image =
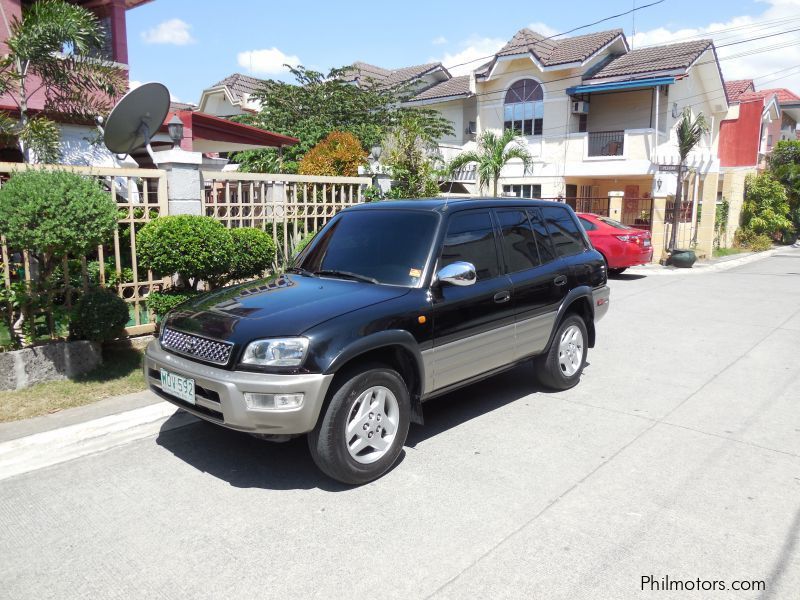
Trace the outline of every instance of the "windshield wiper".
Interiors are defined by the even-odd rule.
[[[293,266],[286,269],[286,272],[291,273],[296,273],[304,276],[315,277],[316,274],[304,268],[297,266]]]
[[[313,275],[323,275],[347,278],[363,282],[378,284],[379,282],[377,279],[356,273],[346,271],[327,269],[314,271]]]

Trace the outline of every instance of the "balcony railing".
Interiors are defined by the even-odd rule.
[[[615,156],[623,156],[625,132],[621,130],[618,131],[588,132],[588,157]]]
[[[454,182],[472,182],[476,181],[477,175],[476,169],[476,165],[472,164],[464,167],[453,172],[450,180]]]

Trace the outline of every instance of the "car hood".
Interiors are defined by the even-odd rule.
[[[169,314],[163,326],[211,338],[244,344],[256,338],[278,337],[300,335],[306,330],[332,318],[407,294],[408,288],[321,277],[315,277],[287,274],[220,289],[187,302]]]

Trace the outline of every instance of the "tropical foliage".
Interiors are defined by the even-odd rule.
[[[349,132],[333,131],[303,156],[299,163],[298,173],[302,174],[322,176],[358,176],[358,167],[366,164],[367,154],[362,147],[361,143],[355,135]]]
[[[240,170],[256,172],[297,172],[300,159],[310,150],[333,131],[350,132],[360,141],[364,150],[380,142],[387,131],[405,115],[411,113],[417,116],[427,137],[436,139],[452,132],[452,124],[431,109],[400,108],[399,101],[407,91],[400,88],[387,88],[374,85],[367,81],[358,86],[346,80],[347,68],[332,69],[327,74],[299,66],[290,70],[295,80],[291,83],[268,79],[253,96],[263,106],[257,114],[236,117],[241,122],[275,132],[296,137],[301,141],[297,144],[283,149],[282,154],[273,149],[248,151],[235,154],[231,160],[240,164]]]
[[[525,169],[529,167],[532,159],[531,155],[522,144],[517,132],[513,130],[506,130],[500,135],[490,129],[480,134],[477,141],[478,150],[462,152],[449,163],[449,170],[452,174],[470,164],[476,164],[478,179],[482,188],[487,188],[491,184],[492,196],[498,196],[498,182],[503,168],[513,159],[521,160]]]
[[[105,113],[109,110],[112,100],[123,91],[125,83],[124,74],[119,68],[103,58],[104,32],[97,18],[89,11],[75,4],[59,0],[41,0],[25,6],[22,19],[14,18],[9,25],[10,34],[7,40],[8,53],[0,59],[0,93],[8,94],[18,108],[18,116],[0,115],[0,134],[16,139],[25,162],[54,162],[59,158],[60,132],[51,116],[66,115],[71,120],[92,121],[96,115]],[[31,116],[30,103],[34,95],[44,95],[44,111]]]
[[[424,124],[416,114],[410,113],[402,116],[396,125],[389,129],[382,142],[382,162],[391,169],[392,177],[394,181],[391,192],[394,197],[411,198],[430,197],[439,195],[438,178],[439,173],[436,168],[438,157],[438,146],[425,129]]]
[[[752,231],[757,234],[764,234],[772,236],[792,226],[789,216],[790,208],[786,190],[784,186],[769,173],[764,173],[757,175],[751,175],[747,177],[745,185],[745,199],[742,207],[741,220],[743,229]]]
[[[679,160],[677,178],[677,184],[672,223],[676,224],[680,222],[680,211],[683,199],[683,177],[686,161],[690,153],[699,143],[703,136],[708,132],[709,128],[707,121],[701,112],[693,117],[691,110],[688,106],[684,110],[676,128],[678,147]],[[677,244],[677,236],[679,227],[673,226],[671,230],[669,249],[674,250]]]

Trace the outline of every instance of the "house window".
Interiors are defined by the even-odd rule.
[[[503,185],[503,195],[508,197],[529,198],[541,198],[541,184],[513,184],[511,185]]]
[[[541,85],[533,79],[524,79],[516,82],[511,86],[506,94],[504,104],[504,130],[512,129],[524,135],[541,135],[543,127],[543,93]]]
[[[587,132],[588,115],[586,114],[579,114],[578,131],[581,132]]]

